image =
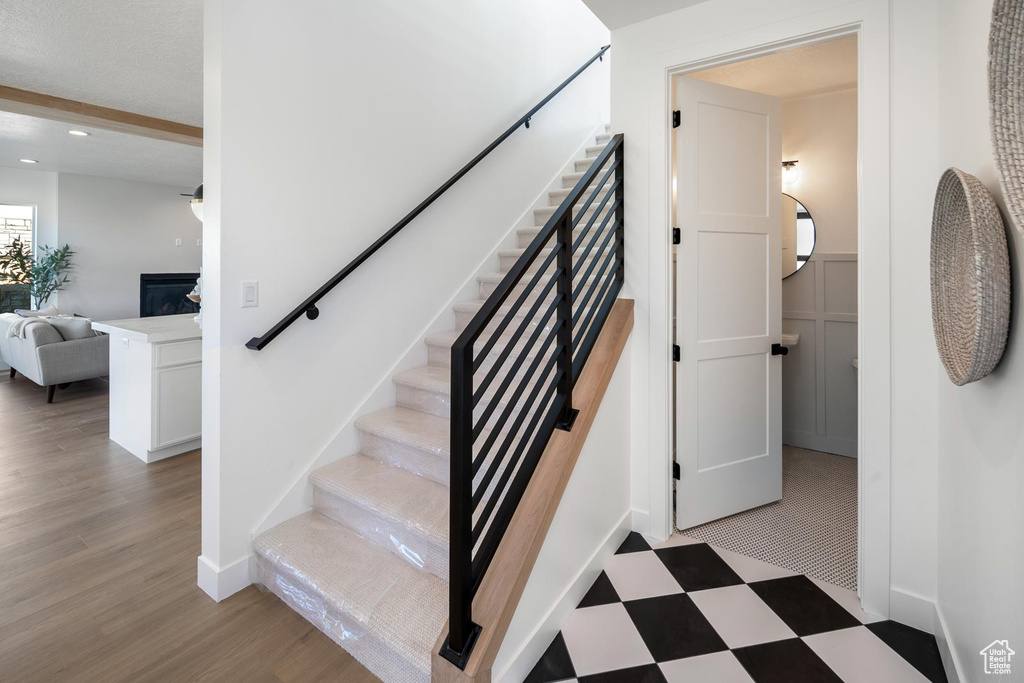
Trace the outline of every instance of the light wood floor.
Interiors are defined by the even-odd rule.
[[[274,596],[251,587],[217,605],[196,586],[196,559],[200,552],[200,451],[147,465],[107,439],[108,386],[102,379],[78,383],[58,393],[52,406],[45,403],[45,390],[21,377],[9,381],[5,370],[0,381],[0,681],[17,681],[133,681],[342,681],[358,683],[377,680],[337,646]]]

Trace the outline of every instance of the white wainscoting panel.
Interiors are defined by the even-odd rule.
[[[857,457],[857,370],[852,363],[857,354],[857,255],[853,253],[815,253],[801,270],[783,281],[783,332],[800,334],[799,344],[790,349],[782,364],[783,442],[789,445],[852,457]]]

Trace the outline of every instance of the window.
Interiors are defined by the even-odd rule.
[[[34,206],[0,205],[0,252],[5,252],[16,240],[20,240],[29,254],[33,253],[34,245]],[[31,308],[29,285],[13,283],[0,272],[0,312],[9,312],[21,308]]]

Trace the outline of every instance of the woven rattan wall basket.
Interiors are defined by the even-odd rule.
[[[943,174],[937,190],[933,218],[931,252],[931,282],[933,323],[939,355],[952,382],[958,386],[982,379],[998,365],[1005,348],[1010,318],[1010,271],[1005,227],[1000,212],[987,188],[975,177],[952,167]]]
[[[1017,230],[1024,235],[1024,0],[994,0],[989,47],[989,92],[992,136],[996,163],[999,170],[1001,185],[1008,210]]]

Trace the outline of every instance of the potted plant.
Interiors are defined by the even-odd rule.
[[[41,246],[37,257],[33,257],[31,250],[17,237],[6,249],[0,252],[0,280],[8,285],[8,290],[0,300],[0,309],[5,311],[16,301],[18,289],[23,292],[26,287],[33,303],[38,307],[44,305],[55,292],[63,289],[69,281],[68,271],[72,268],[71,259],[74,254],[69,245],[57,248]]]

